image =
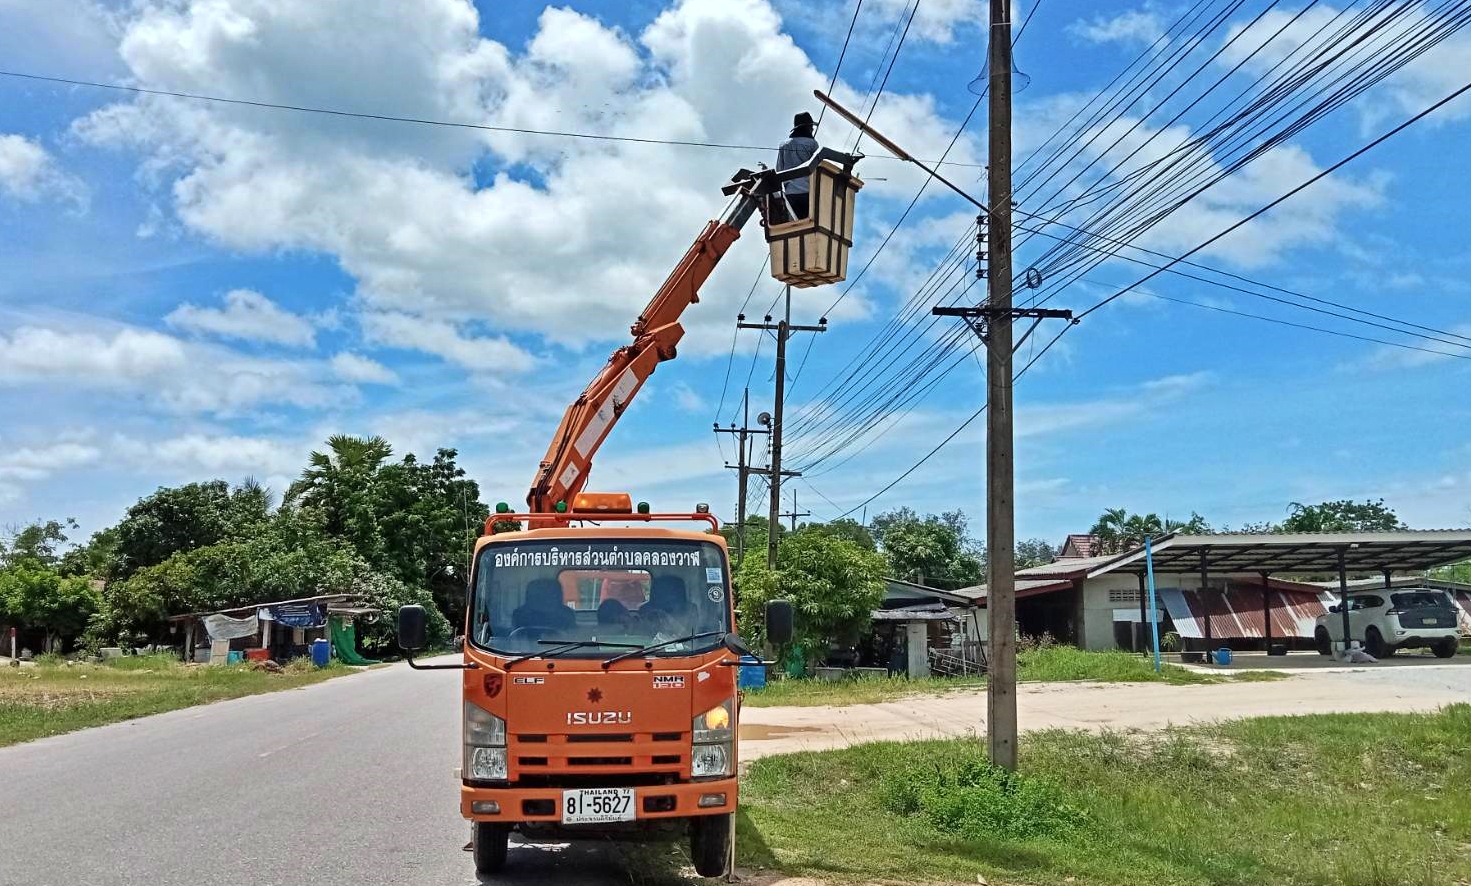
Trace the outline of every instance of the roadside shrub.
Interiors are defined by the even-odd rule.
[[[34,657],[33,661],[36,666],[45,667],[56,667],[65,664],[65,659],[61,654],[52,652],[53,653],[43,653]]]
[[[904,816],[920,815],[939,831],[971,840],[1044,838],[1064,836],[1087,824],[1087,812],[1070,801],[1064,790],[1046,780],[1022,775],[995,766],[982,757],[974,756],[931,766],[917,767],[891,775],[880,784],[880,802],[887,811]]]

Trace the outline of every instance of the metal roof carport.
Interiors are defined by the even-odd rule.
[[[1262,579],[1263,620],[1267,642],[1271,644],[1270,581],[1271,575],[1337,574],[1340,601],[1351,590],[1348,574],[1379,573],[1388,588],[1394,572],[1422,571],[1471,559],[1471,530],[1424,530],[1416,531],[1325,533],[1166,535],[1151,542],[1149,554],[1155,572],[1184,574],[1197,570],[1201,578],[1201,598],[1207,610],[1202,620],[1204,639],[1209,643],[1216,614],[1209,609],[1208,575],[1255,573]],[[1086,578],[1122,571],[1139,574],[1142,588],[1147,567],[1144,547],[1089,565]],[[1344,637],[1350,637],[1347,607],[1342,608]],[[1141,613],[1147,607],[1141,593]]]

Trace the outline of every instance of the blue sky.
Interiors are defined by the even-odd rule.
[[[382,433],[402,452],[454,446],[490,501],[520,501],[556,422],[707,219],[722,211],[721,182],[762,153],[491,134],[195,103],[0,78],[0,524],[74,515],[92,532],[156,486],[218,476],[284,487],[329,433]],[[255,0],[37,4],[0,0],[0,56],[9,70],[268,101],[513,126],[774,146],[814,86],[826,86],[850,18],[851,3],[724,0],[471,5],[463,0]],[[1416,528],[1471,523],[1468,361],[1270,324],[1134,294],[1101,309],[1069,333],[1016,388],[1018,533],[1059,540],[1111,506],[1183,516],[1195,509],[1217,526],[1280,518],[1288,502],[1381,496]],[[1463,214],[1468,107],[1459,103],[1401,134],[1197,258],[1259,281],[1462,335],[1471,335]],[[596,460],[594,487],[625,489],[670,509],[700,500],[733,511],[734,479],[710,423],[729,423],[749,372],[754,413],[770,407],[772,348],[748,331],[732,342],[733,322],[763,259],[758,229],[750,228],[686,316],[681,356],[656,372]],[[1142,242],[1173,255],[1192,247],[1471,78],[1471,41],[1461,35],[1171,216]],[[1019,160],[1138,54],[1185,6],[1046,0],[1017,47],[1017,65],[1032,81],[1016,102]],[[791,388],[794,414],[824,415],[829,384],[855,360],[881,377],[896,364],[860,355],[931,272],[974,214],[963,201],[931,188],[864,279],[842,299]],[[919,156],[938,157],[976,98],[967,89],[983,58],[983,2],[933,0],[921,6],[872,120]],[[957,427],[985,395],[980,367],[966,359],[879,437],[840,428],[843,464],[795,485],[801,506],[820,520],[859,506]],[[982,511],[982,422],[866,508]],[[863,266],[920,186],[917,170],[875,157],[866,161],[854,266]],[[1425,346],[1424,342],[1167,275],[1143,287],[1155,294]],[[905,2],[866,0],[839,78],[838,95],[856,104],[867,91]],[[1138,266],[1112,261],[1056,296],[1055,305],[1082,309],[1142,275]],[[984,129],[978,114],[949,157],[964,164],[984,163]],[[812,323],[843,289],[798,292],[793,319]],[[747,313],[759,317],[780,291],[770,279],[759,282]],[[1268,4],[1256,2],[1213,35],[1209,51]],[[980,168],[948,166],[952,179],[981,193]],[[819,136],[845,147],[853,136],[829,119]],[[788,463],[809,461],[814,439],[796,438]],[[1038,260],[1038,238],[1019,247],[1020,264]]]

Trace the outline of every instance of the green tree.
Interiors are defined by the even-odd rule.
[[[328,452],[312,452],[307,469],[286,493],[287,506],[296,505],[329,536],[343,539],[374,568],[410,586],[429,588],[441,613],[456,619],[463,613],[469,551],[490,513],[479,498],[479,486],[457,465],[455,449],[439,449],[430,463],[421,462],[411,453],[391,463],[392,447],[380,437],[363,438],[338,435],[328,439]]]
[[[882,556],[848,540],[805,528],[782,539],[775,571],[769,570],[763,557],[747,557],[738,572],[740,623],[749,640],[760,645],[765,639],[764,610],[767,602],[774,599],[790,599],[795,611],[795,644],[803,650],[809,662],[824,660],[834,640],[856,636],[871,624],[871,613],[880,605],[884,595],[886,564]]]
[[[90,581],[83,577],[63,577],[54,569],[38,562],[28,561],[10,566],[0,572],[0,609],[26,627],[43,631],[46,635],[45,649],[52,650],[59,648],[64,642],[80,635],[99,606],[99,598]]]
[[[118,557],[118,536],[115,528],[107,528],[94,533],[86,544],[78,545],[66,550],[60,559],[59,570],[64,576],[88,576],[98,579],[107,580],[113,577],[113,573]]]
[[[1280,532],[1316,532],[1391,531],[1405,529],[1405,525],[1389,507],[1381,500],[1357,502],[1349,500],[1330,501],[1315,505],[1306,505],[1294,502],[1288,506],[1288,518],[1281,523]]]
[[[746,522],[744,541],[744,550],[748,560],[753,555],[765,561],[769,536],[770,524],[767,517],[748,515]],[[732,522],[721,527],[720,533],[725,537],[732,556],[735,557],[737,552],[738,526]],[[787,529],[779,523],[775,525],[779,543],[787,533]]]
[[[1017,542],[1015,550],[1015,568],[1022,569],[1049,564],[1057,558],[1057,551],[1052,544],[1041,538],[1032,538]]]
[[[61,548],[68,541],[67,530],[77,528],[78,524],[74,519],[68,517],[65,521],[49,520],[43,522],[39,521],[11,530],[8,541],[0,541],[0,566],[11,566],[23,563],[37,564],[48,567],[55,567],[61,559]]]
[[[225,480],[213,480],[161,489],[132,506],[114,529],[116,537],[116,560],[113,571],[115,578],[126,578],[139,569],[160,564],[175,554],[211,545],[232,537],[246,537],[256,532],[269,517],[269,495],[250,481],[233,490]]]
[[[823,523],[817,523],[807,524],[802,527],[802,531],[810,531],[849,541],[870,551],[877,550],[877,543],[869,529],[851,518],[842,518]]]
[[[979,584],[984,571],[984,557],[978,545],[969,538],[965,515],[959,511],[921,517],[907,507],[875,517],[872,530],[889,567],[891,577],[903,580],[913,580],[939,587],[957,588]]]
[[[1142,547],[1146,537],[1155,538],[1171,533],[1190,534],[1204,534],[1212,531],[1210,525],[1197,513],[1192,512],[1190,520],[1184,521],[1162,518],[1157,514],[1131,514],[1125,509],[1108,509],[1103,512],[1089,532],[1099,540],[1099,553],[1106,554],[1120,553]]]

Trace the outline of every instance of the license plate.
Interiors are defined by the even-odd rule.
[[[1439,619],[1431,618],[1423,618],[1423,624],[1431,626],[1436,625]]]
[[[636,817],[634,809],[635,791],[630,788],[606,788],[600,789],[568,790],[563,792],[562,822],[569,824],[603,823],[633,821]]]

